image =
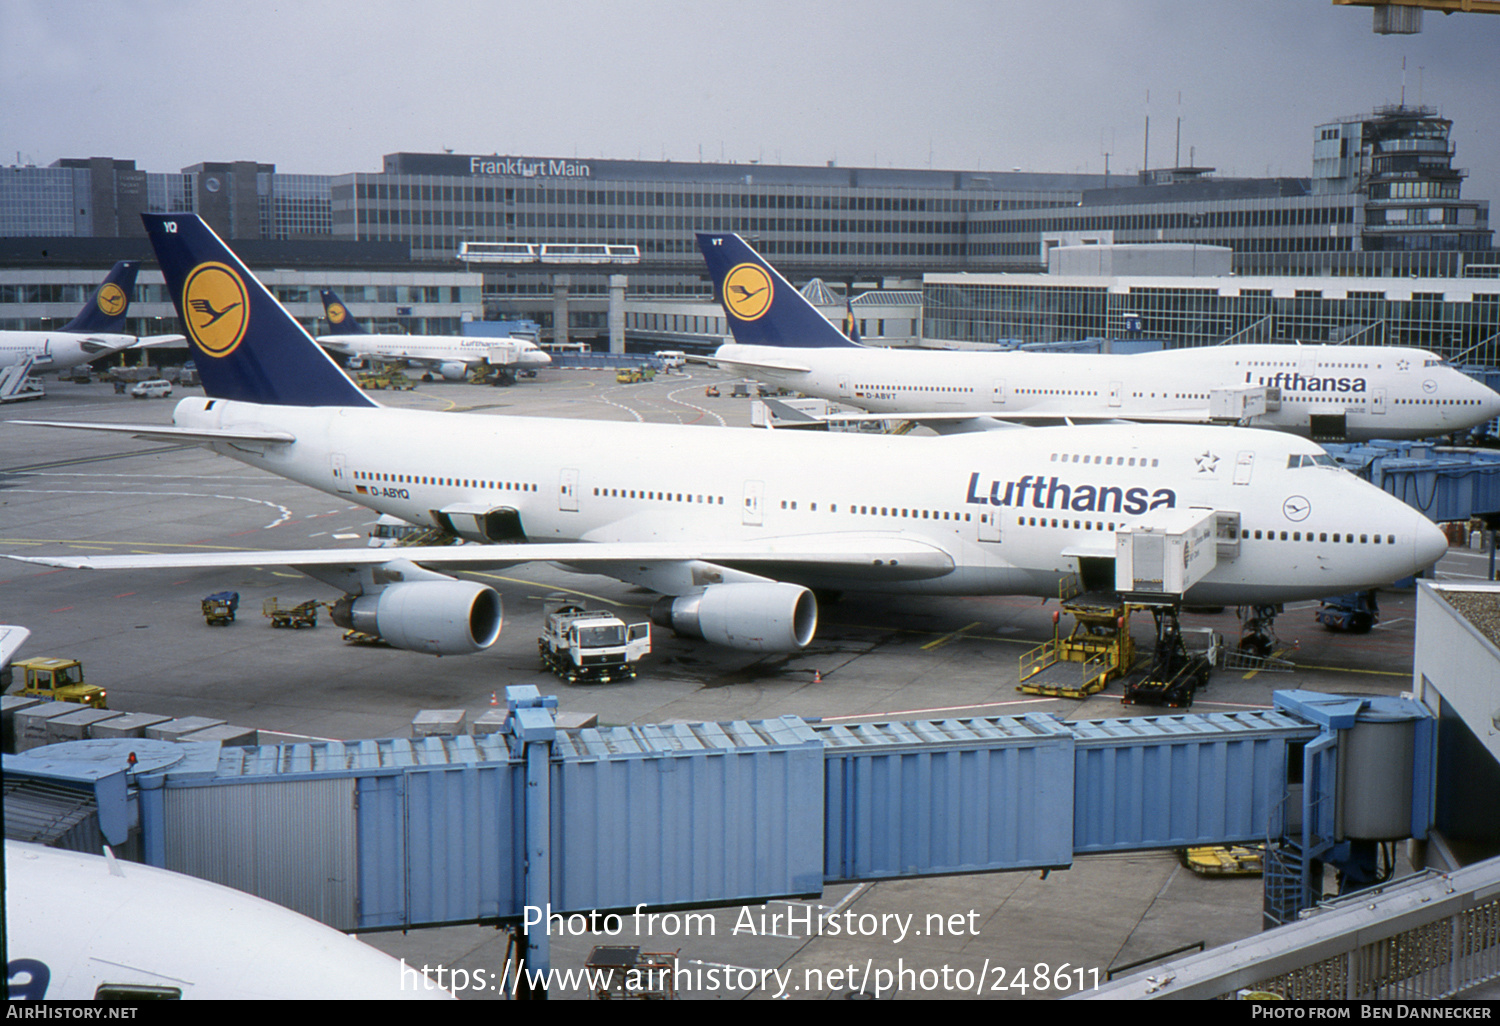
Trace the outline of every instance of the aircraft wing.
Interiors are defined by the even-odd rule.
[[[2,554],[13,560],[69,569],[143,569],[218,568],[278,565],[299,569],[367,567],[403,560],[439,571],[490,570],[531,562],[563,563],[577,568],[639,566],[694,562],[720,564],[774,576],[800,569],[830,576],[865,578],[873,582],[928,579],[947,575],[954,567],[952,556],[934,544],[894,533],[868,533],[795,536],[717,543],[616,541],[314,550],[258,550],[212,553],[195,552],[107,556],[27,556]]]
[[[0,625],[0,668],[3,668],[10,663],[15,653],[30,635],[30,630],[24,627],[9,625]]]
[[[186,337],[181,334],[162,334],[164,335],[142,336],[138,337],[136,342],[128,348],[150,348],[175,345],[186,345]]]
[[[12,420],[7,423],[31,426],[120,433],[148,440],[200,444],[216,442],[276,444],[289,444],[296,440],[295,436],[285,431],[268,430],[262,431],[245,431],[192,429],[161,425],[112,425],[97,423]]]

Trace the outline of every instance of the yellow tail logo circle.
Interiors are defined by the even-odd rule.
[[[198,349],[210,356],[223,357],[233,351],[243,339],[248,322],[248,292],[242,279],[233,269],[223,263],[207,262],[194,268],[187,277],[183,290],[182,313],[189,336]]]
[[[101,312],[110,317],[117,316],[125,310],[128,300],[124,291],[119,285],[110,282],[103,285],[98,293],[97,304],[98,308]]]
[[[742,321],[753,321],[764,315],[770,307],[774,294],[773,282],[768,273],[755,263],[742,263],[731,269],[724,279],[722,300],[729,312]]]

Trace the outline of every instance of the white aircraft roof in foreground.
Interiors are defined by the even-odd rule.
[[[811,588],[957,595],[1022,594],[1053,597],[1067,575],[1110,576],[1118,533],[1199,508],[1239,524],[1232,550],[1186,594],[1189,604],[1253,605],[1313,598],[1388,584],[1431,565],[1447,547],[1443,534],[1414,509],[1336,467],[1318,445],[1286,434],[1238,428],[1205,429],[1163,425],[1068,426],[930,437],[813,433],[441,413],[379,407],[344,375],[201,220],[191,215],[142,215],[193,346],[207,396],[180,401],[171,426],[55,424],[206,443],[224,455],[414,523],[447,525],[483,545],[390,551],[368,549],[92,557],[23,557],[46,565],[91,568],[289,564],[345,591],[334,618],[403,648],[440,654],[476,652],[493,643],[501,628],[500,596],[489,587],[445,574],[540,560],[620,579],[661,593],[652,618],[685,634],[748,651],[794,651],[812,641],[818,612]],[[237,314],[212,320],[195,312],[199,301]],[[740,281],[752,299],[760,284]]]
[[[764,382],[868,411],[872,418],[903,417],[927,422],[938,431],[995,427],[996,419],[1012,424],[1112,420],[1199,423],[1225,422],[1282,430],[1327,441],[1424,438],[1472,429],[1500,415],[1500,395],[1427,350],[1398,346],[1251,344],[1201,347],[1134,354],[1097,354],[920,350],[862,346],[841,333],[737,235],[700,233],[698,238],[735,340],[718,348],[711,361]]]
[[[5,907],[9,997],[14,1000],[130,1000],[140,998],[225,999],[437,999],[453,997],[402,962],[354,938],[283,907],[231,888],[143,864],[7,840],[5,844]]]

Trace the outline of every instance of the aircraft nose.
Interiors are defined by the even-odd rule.
[[[1484,419],[1489,420],[1500,416],[1500,393],[1486,387],[1482,391],[1481,405],[1484,412]]]
[[[1440,528],[1420,512],[1413,511],[1415,522],[1415,532],[1414,553],[1416,568],[1420,570],[1430,567],[1448,551],[1448,539]]]

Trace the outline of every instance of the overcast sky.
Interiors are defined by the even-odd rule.
[[[143,171],[172,172],[203,160],[258,160],[289,174],[379,171],[383,154],[400,151],[783,163],[1102,173],[1132,173],[1142,166],[1145,117],[1150,116],[1150,164],[1171,165],[1181,118],[1180,162],[1216,167],[1222,175],[1310,175],[1314,125],[1402,100],[1433,106],[1453,121],[1458,166],[1471,170],[1464,196],[1500,201],[1500,15],[1427,13],[1419,36],[1376,36],[1368,7],[1334,7],[1329,0],[839,0],[547,0],[487,0],[230,2],[195,0],[0,0],[0,163],[48,164],[61,157],[133,158]]]

